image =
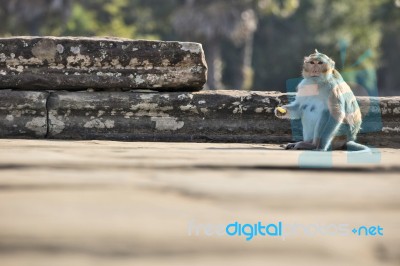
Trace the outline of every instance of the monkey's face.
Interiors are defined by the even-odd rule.
[[[323,54],[319,53],[314,53],[316,54],[312,54],[309,56],[304,58],[303,69],[303,76],[304,78],[311,77],[318,77],[322,75],[326,75],[332,73],[332,72],[334,68],[334,61],[327,56]]]

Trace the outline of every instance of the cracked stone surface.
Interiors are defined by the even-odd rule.
[[[202,47],[200,43],[134,40],[117,38],[56,37],[11,37],[9,38],[0,38],[0,88],[32,89],[71,90],[80,90],[89,88],[109,90],[122,89],[143,89],[196,91],[202,88],[206,81],[207,68]]]

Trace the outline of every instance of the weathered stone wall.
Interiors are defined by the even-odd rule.
[[[19,137],[65,139],[101,139],[147,141],[248,142],[260,143],[265,142],[283,142],[292,140],[292,129],[298,133],[297,123],[278,119],[272,114],[275,107],[288,101],[288,94],[266,92],[227,91],[175,92],[152,93],[138,92],[53,92],[49,94],[45,92],[13,91],[0,91],[1,137]],[[358,97],[365,118],[363,126],[365,133],[360,134],[360,142],[375,146],[400,146],[400,97],[380,98]],[[8,121],[14,116],[14,121]]]
[[[282,132],[288,129],[281,121],[277,121],[272,115],[274,107],[284,99],[278,94],[255,92],[250,93],[241,91],[204,91],[193,93],[140,93],[106,92],[92,93],[88,92],[74,93],[53,93],[49,99],[49,136],[53,138],[96,139],[108,138],[112,139],[135,140],[185,141],[262,141],[283,139],[274,132]]]
[[[0,137],[3,138],[29,137],[34,138],[42,138],[46,137],[47,131],[47,111],[46,107],[48,92],[24,91],[0,90]]]
[[[159,90],[180,90],[191,91],[200,90],[206,82],[207,68],[202,47],[200,43],[150,41],[113,38],[34,37],[14,37],[12,38],[0,38],[0,88],[34,89],[71,90],[77,90],[90,88],[101,89],[137,89],[143,88]]]

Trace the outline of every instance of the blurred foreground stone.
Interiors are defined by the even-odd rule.
[[[351,162],[351,154],[339,150],[331,153],[319,152],[285,151],[277,145],[263,144],[234,144],[90,141],[0,140],[0,261],[3,266],[63,266],[112,265],[116,266],[147,265],[217,265],[332,266],[341,265],[364,266],[398,266],[400,259],[400,180],[399,149],[380,148],[370,155],[375,161]],[[286,238],[256,235],[251,241],[246,241],[244,236],[217,236],[214,225],[235,223],[276,223],[295,224],[298,230],[285,231]],[[383,236],[357,236],[350,231],[356,226],[383,226]],[[330,167],[312,169],[302,168],[301,161],[308,157],[311,162],[330,163]],[[340,227],[347,229],[347,235],[339,235]]]
[[[143,88],[161,90],[200,90],[205,83],[207,68],[202,47],[200,43],[134,40],[115,38],[56,37],[11,37],[9,38],[0,38],[0,88],[12,88],[33,90],[38,89],[63,90],[64,89],[75,90],[91,88],[110,90]]]

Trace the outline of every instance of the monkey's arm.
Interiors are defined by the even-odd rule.
[[[291,103],[290,104],[275,108],[275,113],[276,117],[283,119],[299,119],[301,118],[301,114],[299,106],[299,102],[295,101]],[[284,108],[285,112],[286,113],[283,113],[279,110]]]

